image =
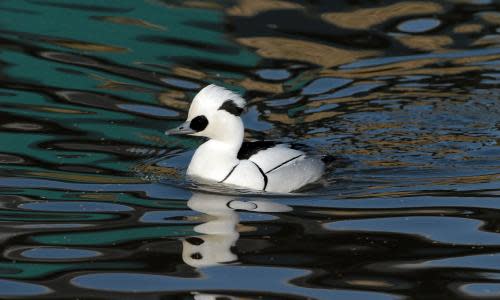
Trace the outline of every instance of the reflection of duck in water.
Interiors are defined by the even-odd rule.
[[[221,299],[228,300],[247,300],[250,299],[245,297],[245,298],[233,296],[216,294],[209,294],[196,292],[192,292],[194,300],[223,300]]]
[[[192,209],[206,214],[208,221],[194,227],[194,230],[202,235],[188,237],[183,240],[183,259],[186,264],[195,267],[203,267],[232,262],[237,261],[237,256],[231,250],[235,245],[239,237],[238,227],[239,217],[237,210],[260,212],[285,212],[293,209],[289,206],[268,201],[255,200],[249,201],[239,200],[232,196],[218,195],[195,193],[188,202],[187,205]]]
[[[319,179],[324,172],[325,164],[321,159],[307,156],[304,152],[290,148],[285,144],[280,144],[268,141],[250,142],[243,142],[244,132],[244,126],[240,116],[245,106],[245,100],[237,94],[216,85],[209,85],[200,91],[195,97],[189,109],[187,121],[178,127],[165,133],[170,134],[187,134],[206,137],[210,139],[197,149],[188,167],[187,175],[212,181],[240,186],[252,189],[274,192],[289,192],[300,188]]]

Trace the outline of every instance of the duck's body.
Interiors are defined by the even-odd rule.
[[[239,115],[243,110],[245,101],[239,96],[223,88],[214,85],[210,85],[200,91],[195,98],[190,108],[187,122],[170,132],[175,134],[182,133],[209,137],[210,139],[199,147],[194,154],[187,171],[188,176],[251,189],[272,192],[290,192],[319,179],[324,171],[324,164],[320,159],[309,157],[302,151],[290,148],[285,144],[279,144],[267,141],[253,142],[243,142],[244,125]]]
[[[187,170],[187,175],[252,189],[274,192],[289,192],[297,189],[320,178],[324,170],[324,163],[318,159],[307,157],[304,152],[289,148],[284,144],[275,144],[271,142],[245,142],[236,154],[232,148],[217,141],[209,140],[197,149]]]

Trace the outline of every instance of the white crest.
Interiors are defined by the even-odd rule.
[[[222,87],[218,86],[214,84],[210,84],[198,92],[198,93],[194,98],[189,111],[189,115],[200,114],[197,112],[204,112],[211,111],[213,112],[219,109],[222,104],[228,100],[232,100],[232,101],[238,108],[244,109],[246,102],[241,96],[234,92]]]

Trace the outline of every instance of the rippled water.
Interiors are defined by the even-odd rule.
[[[500,3],[486,0],[410,1],[191,1],[127,0],[122,1],[0,0],[0,239],[2,247],[0,266],[0,298],[89,299],[363,299],[500,298]],[[248,138],[296,141],[320,153],[334,155],[344,160],[322,182],[301,193],[286,195],[231,193],[219,187],[201,187],[184,179],[184,171],[194,150],[202,141],[194,138],[163,136],[164,130],[178,125],[185,117],[193,95],[205,84],[218,83],[242,93],[250,102],[244,117]]]

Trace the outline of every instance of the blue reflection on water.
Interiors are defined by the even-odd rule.
[[[321,94],[348,84],[353,81],[349,79],[339,78],[332,78],[326,77],[328,78],[320,78],[313,81],[303,88],[301,93],[304,95],[314,95]]]
[[[336,231],[347,231],[388,232],[406,234],[418,235],[431,240],[443,243],[470,245],[475,245],[479,244],[486,245],[500,245],[500,236],[496,233],[481,231],[480,228],[484,222],[478,220],[452,217],[444,217],[411,216],[407,217],[378,218],[355,220],[339,221],[326,224],[326,228]]]
[[[17,281],[10,280],[0,279],[0,297],[22,297],[44,295],[50,293],[52,290],[44,286],[35,284]]]
[[[76,201],[49,201],[47,202],[37,202],[27,203],[19,205],[19,208],[24,209],[43,211],[64,212],[122,212],[131,211],[135,210],[131,207],[119,204],[100,202]]]
[[[463,58],[473,56],[483,56],[496,54],[500,54],[500,48],[485,48],[483,49],[468,50],[458,51],[452,51],[444,53],[434,53],[413,55],[399,56],[383,57],[379,57],[375,59],[362,59],[355,62],[344,65],[339,68],[346,69],[353,69],[371,67],[387,64],[409,61],[417,60],[422,59],[439,58],[444,59]]]
[[[217,290],[256,292],[267,292],[322,299],[340,298],[345,299],[358,299],[367,297],[371,299],[398,299],[401,298],[389,294],[335,289],[307,288],[289,284],[290,280],[310,274],[310,271],[287,268],[275,268],[240,266],[207,267],[201,271],[201,278],[181,278],[163,275],[132,273],[103,273],[82,275],[71,279],[71,283],[79,287],[95,290],[142,293],[166,291],[219,291]]]
[[[472,283],[468,284],[465,284],[460,287],[460,290],[466,294],[466,295],[474,297],[483,297],[492,299],[497,298],[500,296],[500,283]]]
[[[441,23],[438,19],[428,18],[418,18],[420,19],[415,19],[406,21],[398,25],[398,29],[401,31],[411,33],[422,33],[433,29],[439,26]]]
[[[22,252],[21,256],[29,258],[38,259],[44,259],[59,260],[63,261],[66,259],[79,259],[97,257],[103,255],[100,252],[92,250],[81,249],[71,248],[43,247],[38,247],[29,249]]]

